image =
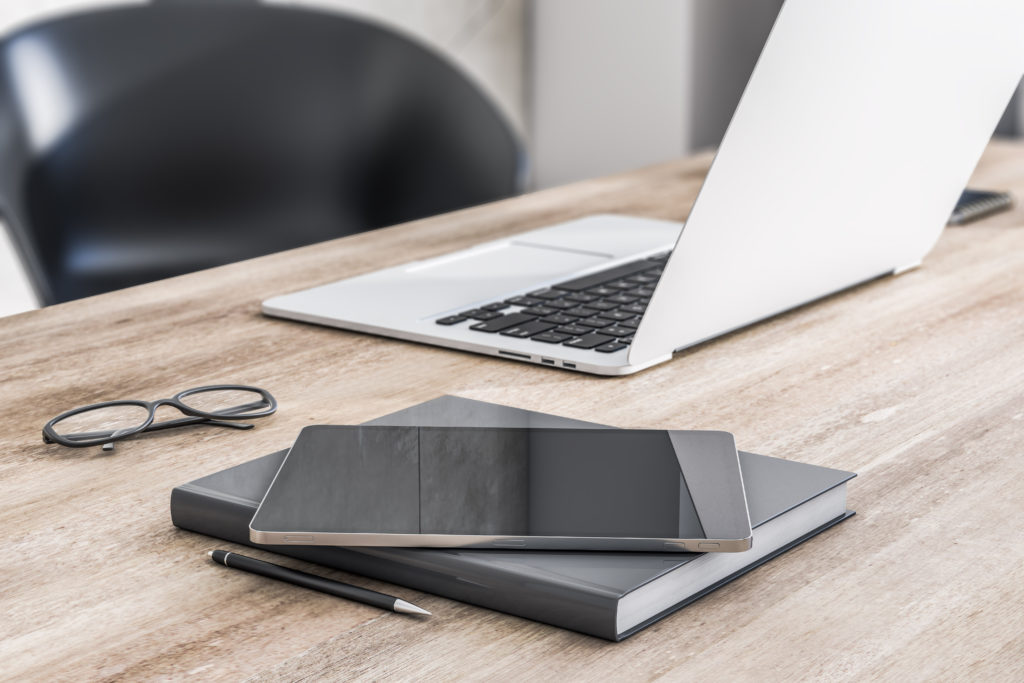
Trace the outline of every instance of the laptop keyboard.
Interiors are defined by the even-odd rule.
[[[447,326],[468,324],[469,329],[482,333],[529,339],[544,344],[557,344],[604,353],[611,353],[628,347],[640,322],[669,255],[665,253],[557,284],[551,287],[489,304],[437,319],[436,324]]]

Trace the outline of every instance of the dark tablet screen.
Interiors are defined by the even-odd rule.
[[[733,436],[723,432],[681,432],[658,430],[450,428],[426,427],[326,427],[307,427],[293,446],[253,520],[253,530],[287,533],[397,534],[635,538],[747,538],[751,534]]]

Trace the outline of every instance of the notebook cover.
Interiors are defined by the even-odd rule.
[[[843,516],[806,534],[722,580],[691,595],[681,596],[657,615],[624,633],[616,632],[617,601],[631,591],[701,556],[693,553],[623,553],[403,548],[350,548],[291,546],[256,546],[296,558],[612,640],[625,638],[838,522]],[[250,546],[248,524],[287,451],[283,450],[176,487],[171,494],[171,521],[178,527]],[[742,452],[740,457],[756,544],[756,527],[853,477],[851,473]],[[372,421],[367,424],[454,426],[464,425],[518,427],[601,427],[590,423],[455,397],[445,396]]]

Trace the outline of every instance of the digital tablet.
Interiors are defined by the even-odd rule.
[[[661,551],[741,551],[750,548],[751,528],[733,435],[717,431],[347,426],[313,426],[303,429],[285,459],[250,524],[250,538],[255,543],[274,544]]]

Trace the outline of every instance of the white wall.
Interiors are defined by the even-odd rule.
[[[27,311],[38,307],[38,302],[26,276],[23,268],[15,252],[6,228],[0,223],[0,317]]]
[[[520,134],[525,130],[526,106],[524,56],[525,0],[270,0],[276,4],[289,4],[347,11],[370,18],[412,35],[432,46],[455,62],[493,98]],[[96,0],[0,0],[0,33],[42,18],[94,7],[121,4],[140,4],[131,0],[100,2]],[[0,226],[0,316],[31,309],[37,305],[19,262],[11,249],[6,229]]]
[[[652,164],[718,144],[783,0],[646,0],[632,3],[619,0],[532,0],[529,26],[533,42],[528,60],[533,88],[530,110],[531,149],[534,187],[541,188]]]
[[[618,0],[534,0],[529,23],[532,42],[529,64],[533,89],[530,107],[532,182],[538,189],[585,178],[612,173],[680,156],[688,149],[689,110],[684,106],[684,91],[688,88],[684,38],[689,34],[692,15],[688,3],[677,0],[646,0],[637,3]]]

